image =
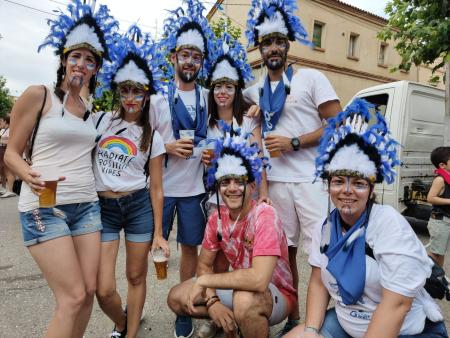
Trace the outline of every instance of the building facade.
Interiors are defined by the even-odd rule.
[[[332,83],[344,106],[359,90],[376,85],[399,80],[406,80],[429,84],[431,73],[430,68],[412,66],[409,71],[401,71],[391,72],[390,69],[400,63],[401,58],[395,50],[393,41],[385,43],[378,40],[376,35],[387,23],[386,19],[337,0],[298,0],[298,14],[309,34],[309,40],[315,44],[313,48],[291,42],[288,58],[288,63],[294,63],[295,68],[314,68],[323,72]],[[245,29],[250,0],[218,0],[208,14],[208,20],[214,21],[222,17],[229,17],[234,25],[240,28],[242,32],[241,42],[246,46]],[[255,79],[265,74],[258,48],[250,48],[248,52],[249,60],[254,71]],[[443,84],[439,82],[438,87],[444,88]],[[443,70],[439,75],[443,76]]]

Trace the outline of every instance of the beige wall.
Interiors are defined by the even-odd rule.
[[[387,23],[384,19],[335,0],[298,0],[299,15],[312,40],[314,20],[324,23],[322,42],[322,50],[314,49],[292,42],[289,54],[289,62],[295,62],[297,67],[315,68],[321,70],[330,80],[344,105],[359,90],[375,85],[400,80],[407,80],[428,83],[431,74],[430,70],[423,67],[417,69],[414,65],[409,72],[398,71],[392,74],[389,69],[394,66],[399,64],[400,58],[394,49],[394,42],[389,42],[386,51],[384,66],[378,65],[378,57],[381,42],[376,38],[376,34]],[[246,46],[247,42],[244,36],[247,14],[249,7],[245,6],[233,6],[234,0],[227,7],[227,0],[223,0],[222,4],[225,14],[232,18],[233,24],[241,28],[243,34],[242,41]],[[258,77],[263,73],[260,69],[261,59],[258,49],[249,49],[249,61],[256,70],[254,76]],[[351,32],[359,35],[356,51],[357,60],[346,57]],[[209,16],[212,21],[224,15],[221,11],[212,11]],[[250,4],[250,0],[242,0],[238,2]],[[438,87],[444,88],[441,82]]]

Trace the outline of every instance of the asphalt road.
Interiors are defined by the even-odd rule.
[[[40,271],[24,246],[17,211],[17,198],[0,199],[0,337],[5,338],[30,337],[42,337],[54,307],[53,296]],[[168,308],[166,304],[166,299],[169,289],[178,282],[178,271],[180,252],[177,248],[175,240],[171,237],[170,242],[172,255],[169,264],[168,279],[161,281],[156,280],[155,273],[152,265],[150,265],[147,283],[147,299],[145,307],[145,316],[139,332],[139,337],[149,337],[168,338],[173,337],[173,322],[175,317]],[[93,312],[86,334],[86,338],[106,338],[114,326],[111,322],[101,311],[96,303]],[[300,286],[299,290],[300,310],[303,319],[305,311],[306,289],[310,271],[305,255],[299,252],[298,260],[300,275]],[[126,288],[126,280],[124,272],[124,247],[122,241],[118,260],[117,278],[120,295],[125,296]],[[450,302],[440,301],[441,306],[449,329],[450,317]],[[446,256],[446,271],[450,271],[450,254]],[[425,244],[428,239],[427,234],[419,233],[421,239]],[[272,337],[280,328],[282,324],[271,329]],[[195,325],[201,324],[200,319]]]

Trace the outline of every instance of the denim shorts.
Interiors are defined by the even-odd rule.
[[[205,203],[207,199],[207,194],[200,194],[200,195],[185,197],[164,197],[163,224],[163,236],[168,239],[174,221],[175,211],[177,215],[177,242],[187,245],[195,246],[201,244],[203,240],[204,232],[206,225],[206,216]]]
[[[24,212],[20,212],[20,218],[25,246],[29,246],[60,237],[67,236],[77,236],[99,231],[102,229],[99,204],[96,200],[95,202],[75,203],[71,204],[59,205],[53,208],[39,208]]]
[[[151,242],[153,235],[153,214],[149,196],[149,192],[147,188],[143,188],[123,197],[117,198],[107,198],[101,197],[99,198],[101,210],[101,219],[103,226],[101,237],[102,242],[119,240],[121,229],[124,229],[125,237],[127,241],[140,243],[145,242]]]

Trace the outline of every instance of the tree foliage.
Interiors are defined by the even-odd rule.
[[[112,111],[118,107],[114,107],[115,104],[116,106],[118,102],[114,102],[114,95],[113,91],[109,90],[108,91],[104,91],[101,97],[100,98],[96,98],[93,102],[93,112],[103,111],[107,112]]]
[[[396,42],[395,48],[402,58],[401,63],[394,69],[399,69],[409,70],[412,64],[417,66],[421,64],[431,66],[433,74],[446,63],[450,61],[450,5],[449,0],[391,0],[387,5],[385,11],[389,17],[387,26],[377,36],[384,41],[392,39]]]
[[[218,38],[222,36],[223,32],[227,31],[230,36],[236,40],[240,38],[242,33],[240,28],[233,25],[231,20],[228,16],[226,19],[222,17],[218,19],[218,20],[211,23],[211,27],[216,37]]]
[[[6,79],[2,76],[0,76],[0,117],[4,117],[8,114],[9,114],[11,110],[14,103],[13,99],[12,98],[9,93],[9,89],[6,86]]]

